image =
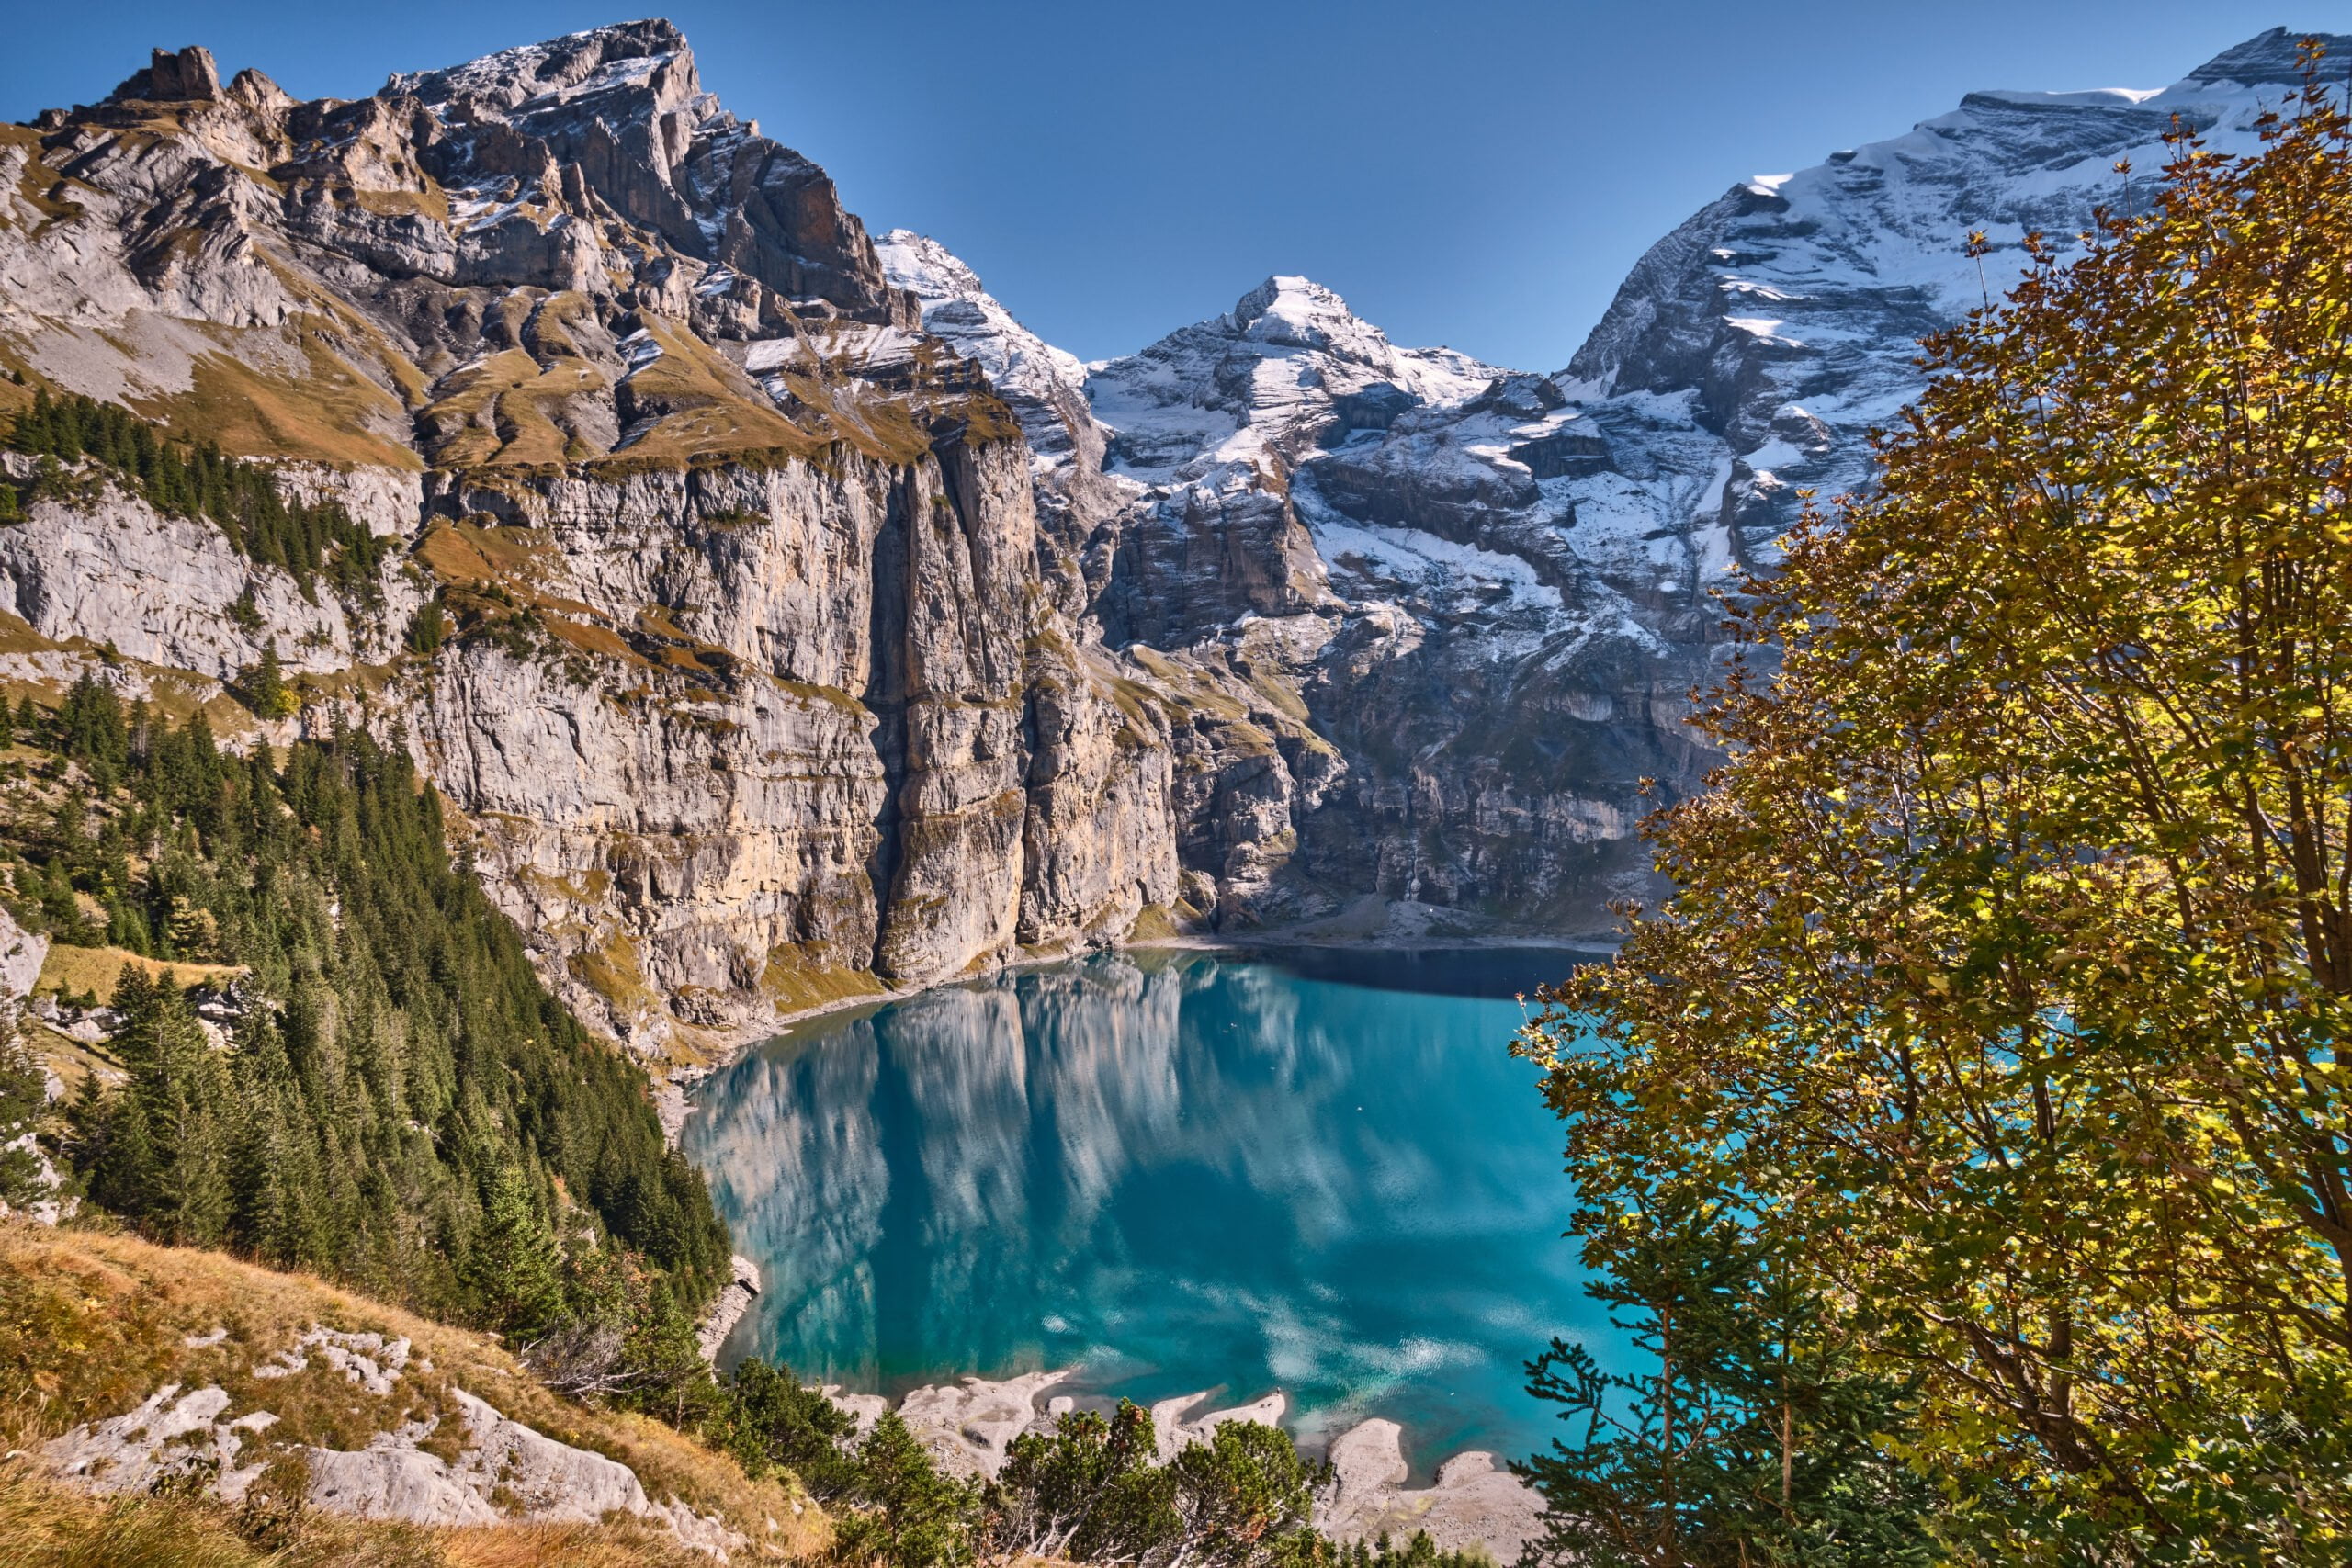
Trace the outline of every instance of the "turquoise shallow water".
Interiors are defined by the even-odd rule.
[[[766,1288],[724,1351],[782,1358],[805,1374],[893,1393],[969,1371],[991,1376],[1080,1364],[1080,1390],[1148,1401],[1205,1388],[1236,1404],[1280,1388],[1292,1399],[1291,1427],[1309,1444],[1374,1414],[1403,1422],[1416,1471],[1470,1446],[1522,1456],[1549,1439],[1550,1416],[1521,1391],[1522,1363],[1555,1334],[1611,1338],[1567,1242],[1560,1131],[1506,1043],[1523,1015],[1510,993],[1564,974],[1571,956],[1545,950],[1462,953],[1132,954],[1030,971],[816,1022],[747,1056],[703,1085],[684,1134],[743,1252],[760,1264]]]

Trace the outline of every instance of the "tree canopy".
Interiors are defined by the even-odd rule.
[[[1547,1066],[1546,1093],[1567,1122],[1586,1257],[1606,1269],[1634,1268],[1664,1215],[1711,1207],[1815,1304],[1793,1337],[1917,1391],[1907,1430],[1885,1438],[1944,1492],[1936,1529],[1960,1561],[2335,1561],[2351,1531],[2352,1078],[2339,1051],[2352,994],[2352,127],[2313,77],[2238,157],[2177,134],[2158,200],[2138,216],[2104,215],[2070,256],[2030,233],[2023,283],[1927,344],[1931,387],[1879,445],[1876,485],[1808,517],[1732,611],[1745,649],[1701,721],[1731,757],[1704,794],[1655,816],[1647,828],[1676,894],[1634,919],[1619,960],[1563,987],[1518,1047]]]
[[[402,755],[357,732],[241,757],[220,750],[200,713],[177,728],[85,676],[52,716],[28,715],[21,735],[54,759],[0,792],[0,898],[28,925],[82,946],[111,945],[164,964],[243,966],[222,1004],[228,1049],[208,1037],[180,975],[130,962],[111,990],[124,1082],[85,1081],[65,1151],[96,1201],[164,1240],[234,1248],[275,1266],[310,1269],[419,1308],[514,1331],[543,1328],[556,1314],[557,1227],[619,1243],[699,1302],[721,1278],[729,1247],[698,1174],[665,1145],[640,1069],[588,1032],[538,981],[518,933],[447,844],[439,800]]]

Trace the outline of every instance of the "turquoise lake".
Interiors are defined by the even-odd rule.
[[[1563,976],[1577,956],[1554,950],[1493,949],[1464,953],[1131,953],[1022,972],[815,1021],[746,1056],[700,1087],[683,1140],[765,1288],[721,1355],[780,1358],[806,1376],[891,1393],[969,1372],[993,1377],[1077,1365],[1074,1392],[1148,1401],[1204,1389],[1235,1404],[1280,1389],[1292,1402],[1287,1425],[1309,1446],[1370,1415],[1399,1420],[1417,1474],[1465,1447],[1521,1456],[1547,1443],[1556,1422],[1523,1391],[1523,1366],[1555,1334],[1590,1340],[1606,1363],[1614,1335],[1561,1233],[1569,1218],[1560,1130],[1507,1043],[1524,1014],[1512,994]]]

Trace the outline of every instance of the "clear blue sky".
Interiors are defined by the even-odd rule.
[[[1565,363],[1643,249],[1737,178],[1805,166],[1834,149],[1897,133],[1977,87],[2159,86],[2268,26],[2352,32],[2352,0],[1157,0],[1151,4],[992,0],[678,0],[665,8],[695,43],[705,82],[734,109],[825,165],[874,231],[904,225],[939,236],[1032,328],[1087,358],[1119,354],[1221,309],[1272,272],[1303,272],[1334,287],[1400,344],[1448,344],[1505,365],[1548,370]],[[10,46],[0,60],[0,118],[99,96],[160,44],[207,43],[228,73],[253,64],[300,96],[364,96],[391,70],[427,67],[638,14],[658,0],[343,0],[343,4],[0,0]]]

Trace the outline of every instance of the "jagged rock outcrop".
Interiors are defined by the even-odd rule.
[[[26,931],[13,918],[0,909],[0,1006],[12,1007],[28,998],[46,959],[51,943],[47,935]]]
[[[299,726],[364,722],[409,745],[470,829],[479,864],[572,1003],[624,1039],[687,1056],[811,1006],[1186,926],[1308,919],[1370,934],[1391,900],[1397,929],[1598,931],[1606,899],[1649,885],[1634,831],[1645,779],[1688,789],[1710,761],[1679,722],[1719,644],[1711,592],[1770,556],[1804,487],[1831,492],[1867,479],[1864,434],[1917,387],[1912,339],[1983,298],[1962,240],[1984,230],[1996,288],[2029,230],[2070,233],[2178,117],[2230,147],[2297,76],[2287,34],[2250,40],[2159,95],[1983,93],[1907,135],[1735,187],[1650,251],[1569,367],[1544,377],[1392,344],[1327,288],[1283,276],[1136,354],[1089,367],[1030,334],[943,245],[901,231],[873,243],[821,170],[723,109],[667,22],[603,28],[390,81],[365,99],[300,101],[251,69],[227,81],[201,47],[159,52],[106,99],[0,131],[0,407],[47,390],[100,397],[278,468],[289,494],[332,500],[398,547],[377,582],[352,595],[243,557],[209,519],[163,516],[94,462],[50,484],[10,458],[29,517],[0,528],[1,682],[51,694],[81,670],[233,719],[219,691],[274,642],[310,699]]]
[[[1378,1536],[1404,1540],[1424,1530],[1440,1551],[1484,1550],[1495,1562],[1516,1562],[1524,1547],[1542,1533],[1543,1496],[1488,1452],[1470,1450],[1447,1459],[1428,1487],[1409,1488],[1410,1471],[1403,1454],[1401,1428],[1393,1421],[1376,1418],[1363,1422],[1333,1440],[1329,1452],[1336,1484],[1317,1517],[1318,1528],[1339,1540],[1364,1540]]]
[[[453,1383],[434,1390],[449,1403],[459,1432],[446,1454],[434,1440],[449,1416],[433,1413],[377,1433],[360,1449],[307,1443],[248,1453],[281,1419],[266,1407],[230,1415],[239,1400],[217,1382],[191,1389],[167,1382],[126,1414],[76,1426],[43,1446],[40,1458],[50,1472],[98,1492],[138,1494],[181,1477],[224,1502],[241,1502],[275,1462],[297,1457],[307,1478],[303,1501],[323,1512],[435,1526],[486,1525],[516,1519],[537,1523],[594,1523],[616,1514],[660,1522],[684,1540],[721,1557],[749,1543],[746,1537],[674,1500],[656,1505],[634,1471],[609,1458],[548,1437]],[[408,1339],[314,1327],[276,1356],[254,1365],[247,1375],[265,1383],[305,1373],[314,1359],[353,1389],[352,1397],[384,1403],[401,1395],[412,1359]],[[209,1348],[227,1337],[219,1331],[191,1339],[191,1348]]]
[[[470,1527],[488,1551],[504,1538],[561,1542],[569,1528],[623,1523],[726,1561],[805,1553],[817,1515],[788,1483],[752,1480],[729,1461],[659,1425],[559,1399],[492,1340],[413,1317],[304,1277],[275,1274],[214,1252],[161,1247],[124,1235],[51,1229],[0,1216],[0,1258],[15,1289],[12,1307],[54,1326],[23,1373],[48,1390],[50,1419],[13,1459],[22,1470],[64,1490],[134,1498],[158,1490],[255,1510],[305,1509],[425,1527]],[[75,1364],[94,1354],[119,1362],[84,1376]]]

